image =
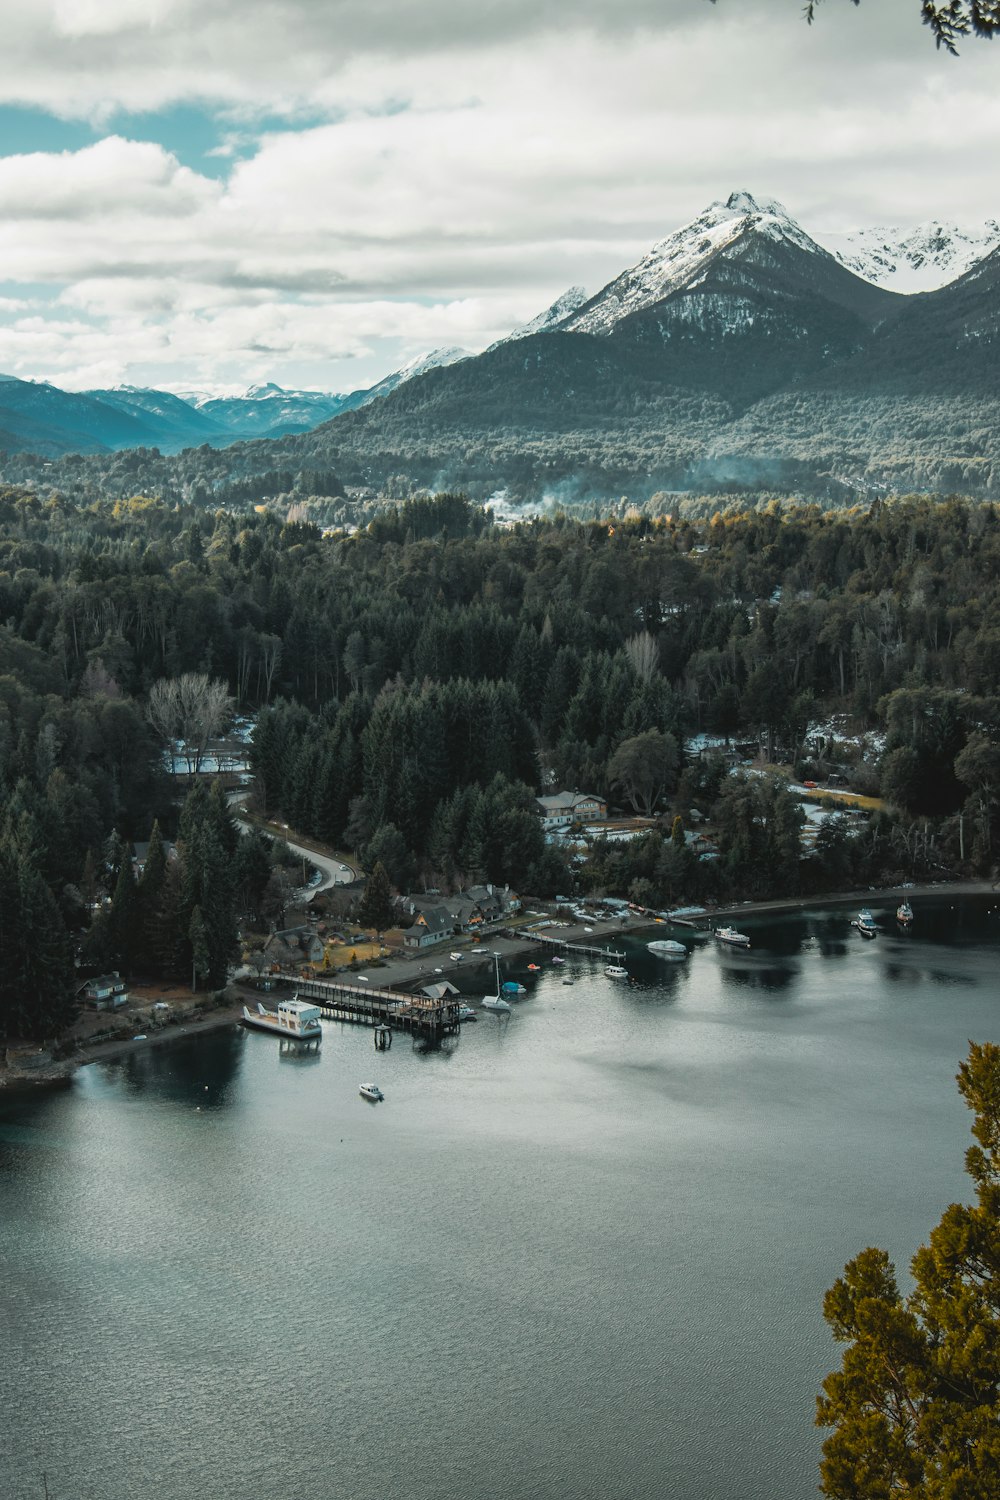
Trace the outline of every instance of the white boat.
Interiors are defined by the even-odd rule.
[[[267,1010],[262,1003],[258,1002],[256,1011],[251,1011],[247,1006],[243,1007],[243,1022],[246,1026],[297,1040],[317,1040],[323,1035],[320,1020],[321,1012],[319,1008],[294,998],[279,1001],[277,1011]]]
[[[460,1022],[473,1021],[478,1021],[478,1013],[474,1008],[468,1005],[460,1005],[459,1010],[458,1018]]]
[[[604,972],[607,977],[617,980],[629,979],[628,969],[623,966],[613,964],[605,966]]]
[[[359,1087],[359,1092],[361,1096],[372,1101],[383,1101],[385,1096],[377,1084],[371,1083],[362,1083]]]
[[[688,957],[688,950],[684,944],[671,940],[656,940],[647,944],[647,949],[657,957],[669,959],[681,959]]]
[[[871,911],[867,908],[863,908],[851,924],[865,938],[874,939],[878,934],[878,929]]]
[[[558,956],[554,956],[552,959],[552,963],[555,965],[562,965],[566,962],[565,958]]]
[[[897,923],[901,926],[907,927],[912,924],[914,916],[912,908],[909,903],[904,899],[897,908],[895,914]]]
[[[449,957],[451,961],[457,963],[461,962],[463,956],[461,952],[456,951],[450,953]]]
[[[746,949],[750,949],[750,941],[749,936],[729,926],[714,929],[715,940],[725,945]]]
[[[481,1008],[499,1013],[512,1014],[512,1005],[501,995],[501,986],[499,966],[499,954],[494,954],[496,975],[496,993],[484,995],[481,1001]]]

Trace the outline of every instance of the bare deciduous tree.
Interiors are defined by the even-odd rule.
[[[649,631],[644,631],[630,638],[625,644],[625,653],[637,677],[644,682],[651,682],[659,663],[659,644]]]
[[[147,716],[155,731],[166,740],[179,740],[190,776],[199,772],[208,741],[223,731],[232,716],[234,705],[222,679],[210,679],[206,674],[186,673],[177,678],[159,680],[151,690],[147,707]]]

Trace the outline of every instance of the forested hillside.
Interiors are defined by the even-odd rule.
[[[824,889],[858,880],[990,871],[996,858],[1000,746],[1000,518],[992,505],[911,499],[846,513],[771,505],[707,517],[536,522],[503,530],[460,496],[443,496],[387,510],[359,534],[330,536],[272,513],[213,512],[141,501],[84,507],[10,490],[0,496],[0,768],[3,788],[0,876],[5,882],[3,1025],[46,1030],[65,1016],[73,974],[66,968],[69,932],[88,962],[125,967],[142,962],[214,983],[225,973],[241,915],[260,921],[270,862],[257,840],[236,840],[226,807],[198,792],[166,774],[162,717],[150,714],[150,696],[194,673],[258,719],[252,754],[259,805],[327,842],[381,860],[397,885],[488,878],[549,895],[572,881],[653,902]],[[762,747],[808,776],[835,770],[845,783],[886,796],[891,809],[857,825],[833,818],[803,859],[797,805],[776,779],[727,775],[721,758],[685,749],[700,731]],[[552,787],[594,791],[626,809],[654,803],[662,825],[630,846],[597,845],[574,877],[563,852],[544,842],[532,798]],[[166,837],[179,837],[180,861],[145,898],[132,890],[128,841],[148,838],[155,820]],[[692,808],[712,822],[717,858],[699,861],[683,836]],[[95,925],[102,894],[114,901]]]

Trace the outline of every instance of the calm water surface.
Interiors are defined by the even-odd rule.
[[[633,987],[614,983],[590,959],[520,977],[530,988],[508,1022],[486,1014],[449,1049],[421,1054],[402,1035],[377,1058],[369,1031],[327,1023],[318,1059],[284,1058],[277,1040],[233,1030],[81,1070],[71,1092],[5,1106],[0,1118],[0,1331],[0,1494],[7,1500],[42,1497],[44,1470],[52,1500],[319,1500],[392,1496],[421,1500],[799,1500],[815,1495],[820,1434],[812,1427],[814,1394],[838,1355],[821,1319],[821,1296],[850,1256],[871,1242],[887,1247],[901,1270],[948,1202],[968,1195],[962,1164],[970,1119],[952,1080],[969,1040],[999,1040],[997,982],[1000,918],[991,901],[915,902],[916,930],[903,936],[876,902],[883,935],[868,944],[850,930],[846,910],[741,922],[754,940],[750,955],[699,945],[684,965],[655,960],[629,939]],[[387,1094],[381,1106],[360,1099],[358,1082],[374,1076]],[[470,995],[492,987],[487,967],[462,973]]]

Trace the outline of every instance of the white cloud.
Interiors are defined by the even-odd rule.
[[[47,283],[59,294],[56,308],[0,306],[0,368],[76,382],[92,369],[163,370],[165,380],[296,378],[298,368],[326,368],[328,385],[357,384],[433,344],[482,347],[578,281],[595,288],[714,198],[738,187],[780,198],[810,231],[940,216],[978,221],[997,211],[982,163],[1000,144],[1000,111],[988,49],[971,42],[958,63],[935,52],[915,6],[826,5],[813,29],[770,0],[635,0],[626,27],[611,0],[519,0],[479,9],[458,0],[431,0],[418,7],[395,0],[277,0],[249,5],[216,0],[0,0],[5,55],[0,98],[113,121],[114,112],[195,100],[229,111],[216,150],[234,152],[223,180],[199,174],[158,142],[111,133],[86,150],[0,157],[0,266],[17,303],[17,283]],[[253,117],[282,110],[310,116],[309,126],[255,135]]]

